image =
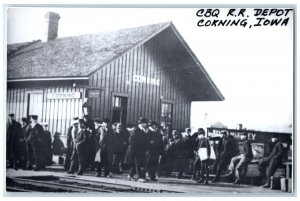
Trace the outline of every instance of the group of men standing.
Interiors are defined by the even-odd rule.
[[[247,171],[248,165],[253,158],[252,148],[251,143],[246,132],[241,135],[242,146],[239,148],[235,139],[225,131],[221,131],[221,137],[214,148],[206,137],[204,129],[199,128],[197,133],[192,134],[190,129],[186,129],[185,135],[176,130],[172,130],[172,135],[168,135],[165,130],[161,128],[157,122],[153,121],[148,122],[146,118],[140,118],[136,127],[125,129],[121,123],[116,123],[112,125],[109,119],[102,120],[85,118],[84,119],[74,118],[72,125],[67,132],[67,148],[63,151],[66,155],[65,164],[65,168],[68,174],[74,174],[76,170],[78,175],[82,175],[86,169],[96,170],[96,176],[112,177],[112,173],[122,173],[125,166],[129,169],[128,179],[143,182],[148,180],[153,181],[157,181],[156,176],[170,176],[172,171],[176,171],[179,179],[183,177],[183,173],[189,164],[192,172],[192,179],[200,183],[208,184],[211,159],[214,161],[212,171],[216,174],[211,182],[219,182],[222,171],[228,168],[230,172],[226,176],[235,178],[234,184],[240,184],[243,177]],[[14,114],[9,114],[7,129],[7,158],[9,162],[9,167],[17,169],[21,167],[25,169],[37,171],[52,163],[51,139],[51,135],[48,129],[48,125],[44,123],[43,126],[37,123],[38,116],[32,114],[30,122],[26,118],[22,118],[22,125],[14,119]],[[284,153],[284,149],[282,144],[275,135],[272,139],[274,146],[269,156],[262,158],[259,162],[259,168],[262,177],[267,177],[267,183],[262,187],[270,187],[270,181],[276,170],[280,166]]]
[[[163,150],[163,140],[161,135],[159,132],[157,122],[153,121],[148,122],[145,118],[140,118],[137,127],[129,131],[124,128],[120,123],[118,123],[112,127],[109,119],[105,119],[101,122],[98,118],[93,120],[94,126],[83,119],[73,118],[73,125],[68,129],[67,138],[67,154],[65,166],[68,174],[74,174],[77,169],[77,175],[82,175],[87,168],[94,169],[96,168],[97,173],[96,176],[99,177],[104,173],[103,177],[111,177],[112,173],[121,173],[126,164],[129,169],[129,179],[134,181],[134,176],[136,173],[136,179],[141,182],[146,182],[146,171],[148,173],[150,180],[156,180],[156,175],[155,174],[157,170],[160,156]]]
[[[21,124],[15,120],[14,114],[9,114],[8,117],[6,143],[6,150],[7,157],[9,164],[9,168],[13,168],[17,170],[19,168],[38,171],[48,165],[52,165],[52,156],[51,145],[52,141],[51,138],[51,134],[48,130],[48,125],[44,122],[43,126],[37,123],[38,117],[37,115],[31,115],[31,119],[29,122],[26,117],[21,118],[22,122]]]

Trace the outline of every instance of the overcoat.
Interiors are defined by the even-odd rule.
[[[145,166],[146,160],[146,152],[149,146],[149,140],[146,133],[143,131],[138,127],[132,133],[129,138],[129,143],[125,157],[124,163],[130,165],[131,165],[135,162],[136,162],[141,165]]]
[[[95,134],[95,139],[96,137],[95,143],[96,141],[95,149],[96,147],[96,153],[95,160],[96,162],[100,162],[104,161],[104,157],[111,163],[112,161],[114,148],[113,133],[112,128],[109,127],[106,129],[102,127],[100,127]]]
[[[14,120],[13,119],[11,124],[8,123],[7,126],[7,147],[7,157],[9,158],[18,157],[20,154],[20,138],[22,135],[22,128],[20,123]]]

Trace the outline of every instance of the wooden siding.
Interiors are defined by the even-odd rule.
[[[39,107],[43,111],[39,111],[39,115],[38,122],[47,122],[49,125],[49,130],[53,135],[55,131],[58,132],[65,136],[67,128],[71,125],[72,118],[76,116],[81,117],[82,115],[82,105],[84,100],[85,92],[84,88],[80,87],[65,86],[62,84],[59,86],[50,86],[31,87],[33,86],[24,87],[20,86],[16,87],[8,87],[7,94],[7,114],[14,113],[17,121],[21,122],[21,118],[27,116],[28,106],[28,94],[43,94],[41,104]],[[47,93],[62,92],[76,92],[82,92],[82,97],[79,99],[47,99]]]
[[[92,106],[92,117],[96,117],[101,119],[106,118],[112,118],[112,93],[119,93],[128,95],[127,120],[127,124],[135,125],[139,117],[143,117],[160,122],[161,106],[161,99],[173,101],[173,118],[172,122],[173,128],[179,129],[183,129],[190,126],[190,119],[191,99],[187,94],[188,86],[187,77],[182,69],[185,67],[177,66],[165,56],[167,50],[162,47],[159,43],[160,38],[154,38],[149,41],[131,50],[117,59],[108,64],[92,75],[89,80],[89,86],[101,88],[101,93],[99,98],[93,98],[89,100]],[[159,86],[143,83],[133,82],[133,75],[138,75],[158,79],[160,82]]]

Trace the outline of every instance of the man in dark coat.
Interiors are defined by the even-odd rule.
[[[174,139],[174,143],[171,145],[170,149],[173,151],[174,161],[173,165],[175,169],[177,169],[178,172],[177,177],[178,179],[182,179],[184,170],[188,163],[188,157],[187,159],[188,152],[186,144],[187,144],[186,139],[182,137],[182,134],[178,131],[177,130],[173,130],[172,133]]]
[[[27,118],[24,117],[21,119],[22,123],[22,129],[21,142],[20,140],[21,146],[21,155],[22,167],[25,171],[27,169],[28,153],[27,154],[26,139],[27,135],[28,137],[28,133],[29,127],[27,122]]]
[[[17,170],[18,168],[18,160],[20,160],[21,144],[20,144],[22,133],[22,131],[21,124],[14,119],[14,114],[10,114],[8,115],[7,134],[7,142],[6,146],[7,152],[7,158],[9,161],[10,165],[9,167]]]
[[[167,166],[167,159],[168,161],[167,157],[166,150],[169,143],[169,137],[167,133],[166,134],[166,129],[164,129],[164,128],[160,126],[160,134],[162,139],[163,145],[163,149],[161,155],[159,159],[158,175],[159,177],[163,175],[167,172],[166,169],[168,169]]]
[[[74,117],[72,121],[72,126],[69,127],[67,131],[67,135],[66,150],[66,155],[64,167],[67,172],[70,168],[70,163],[72,154],[75,148],[75,140],[78,134],[79,130],[78,126],[79,122],[79,118],[78,117]],[[72,168],[74,168],[74,171],[78,169],[78,167],[74,167],[79,164],[78,163],[73,165],[76,165]]]
[[[97,131],[95,136],[96,140],[95,139],[96,147],[96,152],[95,161],[98,162],[97,169],[97,175],[95,176],[100,177],[101,173],[102,167],[104,167],[104,176],[107,177],[112,177],[111,171],[114,146],[113,135],[112,128],[110,124],[110,120],[108,119],[104,119],[103,123],[102,121],[102,125],[100,128],[100,121],[101,120],[97,119],[95,121],[96,127],[100,129]]]
[[[267,175],[267,182],[261,187],[265,188],[269,188],[270,186],[271,181],[271,177],[273,177],[279,165],[280,166],[281,165],[283,156],[284,154],[284,149],[282,144],[279,140],[278,142],[278,136],[276,136],[274,135],[271,140],[272,140],[272,143],[275,144],[269,156],[267,157],[262,158],[259,162],[259,169],[261,173],[262,176],[265,176],[266,171],[266,167],[268,167],[266,177]]]
[[[201,176],[200,180],[197,181],[197,183],[203,183],[208,184],[209,176],[209,163],[211,151],[209,140],[205,137],[205,133],[204,129],[200,128],[198,132],[198,139],[196,143],[197,144],[196,148],[197,152],[200,148],[201,149],[205,150],[206,153],[204,154],[208,157],[204,158],[200,158],[203,157],[198,155],[197,159],[195,160],[196,162],[199,161],[201,165]],[[205,175],[206,173],[206,177]]]
[[[80,130],[77,135],[74,142],[75,142],[75,144],[71,158],[71,162],[70,169],[67,173],[69,174],[73,174],[75,170],[75,169],[78,165],[78,170],[77,175],[83,175],[84,171],[86,168],[88,161],[89,146],[88,148],[89,142],[90,133],[87,129],[88,125],[83,119],[79,119],[79,122]]]
[[[48,129],[48,123],[44,122],[45,123],[42,123],[44,131],[44,133],[42,137],[42,143],[41,141],[42,146],[43,158],[44,158],[43,160],[44,166],[48,166],[52,164],[52,147],[51,149],[52,140],[50,131]]]
[[[28,123],[27,127],[24,127],[22,128],[24,133],[25,142],[26,146],[27,158],[27,164],[26,168],[27,170],[31,170],[33,169],[33,165],[35,162],[33,147],[31,143],[31,137],[30,133],[32,128],[31,123],[32,123],[31,120],[26,123]],[[30,117],[29,115],[29,117],[28,120]]]
[[[95,142],[95,127],[94,120],[88,115],[84,115],[84,121],[87,122],[88,126],[87,129],[90,133],[89,142],[89,152],[87,162],[87,168],[89,168],[89,170],[94,171],[96,165],[95,164],[95,157],[96,153]]]
[[[159,157],[162,153],[163,149],[163,143],[161,135],[158,130],[158,126],[157,122],[153,121],[150,121],[149,124],[149,132],[147,132],[148,139],[150,144],[149,145],[146,155],[146,170],[148,173],[149,178],[150,176],[150,181],[157,181],[155,173],[156,173],[158,169]]]
[[[186,128],[185,131],[184,135],[185,143],[186,147],[185,148],[187,154],[188,164],[188,172],[189,170],[192,174],[194,171],[194,163],[195,157],[194,150],[196,145],[197,135],[198,137],[197,133],[192,134],[191,132],[191,128]],[[193,177],[192,179],[194,179]]]
[[[231,135],[228,136],[227,132],[226,131],[222,131],[221,134],[222,134],[222,138],[219,140],[218,145],[216,151],[216,159],[214,163],[214,171],[216,175],[212,182],[218,182],[221,174],[221,171],[230,163],[231,159],[235,154],[235,143],[232,138],[234,137]]]
[[[138,122],[138,126],[132,133],[129,138],[129,145],[126,154],[124,163],[130,165],[129,181],[130,180],[134,180],[133,175],[134,177],[135,171],[137,174],[137,178],[139,182],[146,182],[145,176],[145,172],[146,152],[148,148],[149,144],[149,141],[146,133],[148,132],[147,123],[147,119],[143,118],[140,118]]]
[[[123,164],[125,156],[126,151],[128,146],[129,134],[127,130],[123,129],[121,123],[117,123],[116,127],[116,131],[114,133],[114,148],[113,161],[112,165],[113,167],[113,171],[116,173],[121,173],[123,170]]]
[[[53,155],[58,156],[60,156],[64,154],[64,150],[65,148],[63,143],[60,138],[60,133],[56,132],[55,133],[53,137],[54,138],[52,144],[52,151]]]
[[[251,161],[253,158],[252,147],[250,141],[248,140],[248,136],[247,132],[246,132],[241,135],[241,140],[244,141],[243,144],[242,151],[241,149],[241,154],[232,158],[229,167],[230,172],[227,176],[231,177],[232,176],[235,174],[236,179],[234,182],[234,184],[240,184],[241,180],[241,177],[245,174],[243,174],[246,170],[248,165]]]
[[[31,145],[33,149],[35,164],[35,166],[34,171],[38,171],[44,166],[43,161],[43,155],[42,148],[42,144],[41,144],[44,133],[44,130],[42,126],[38,123],[37,122],[38,116],[36,115],[31,115],[31,119],[32,123],[31,122],[31,127],[28,138],[30,139]]]

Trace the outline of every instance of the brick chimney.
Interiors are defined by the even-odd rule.
[[[46,34],[44,41],[49,41],[55,39],[57,37],[58,29],[58,22],[60,18],[59,14],[52,12],[47,12],[45,16],[46,20],[46,31],[45,36]]]

